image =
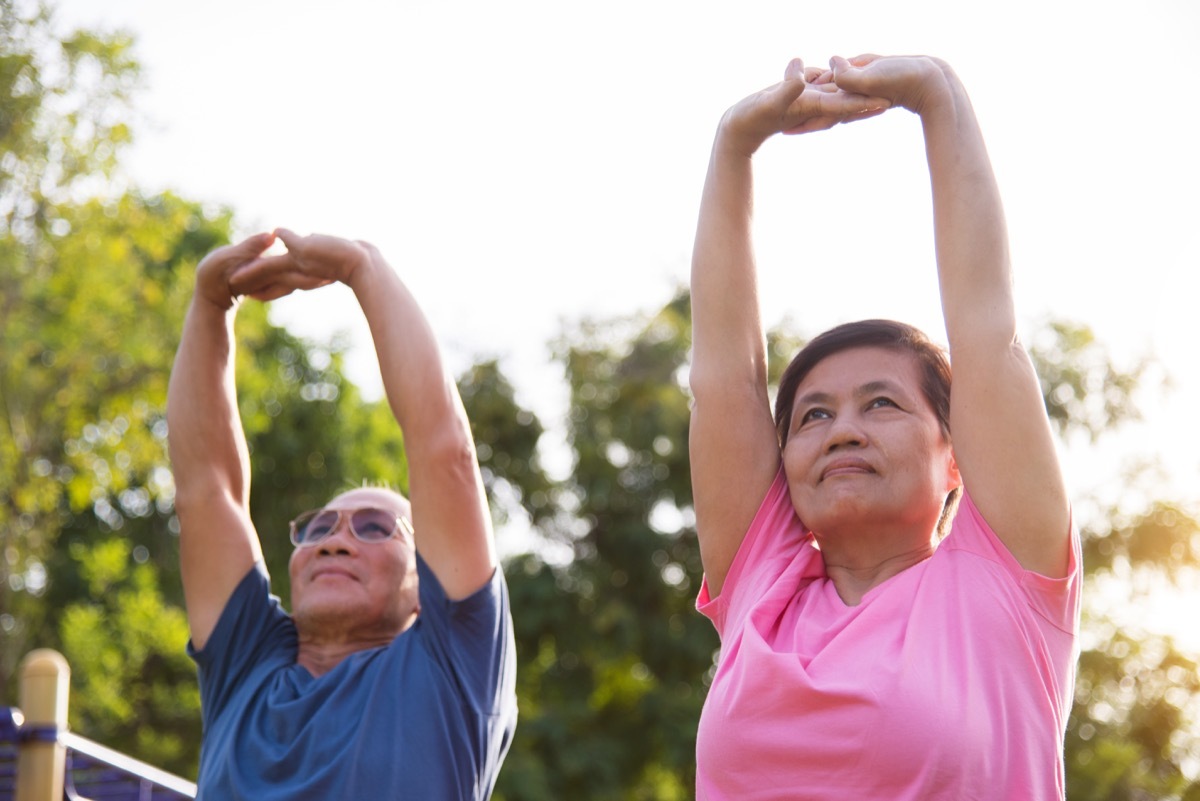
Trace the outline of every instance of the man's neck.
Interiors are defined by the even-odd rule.
[[[388,645],[395,638],[381,639],[377,641],[351,641],[323,642],[310,639],[306,640],[302,638],[298,650],[296,662],[307,670],[315,677],[319,677],[331,671],[346,658],[355,653]]]

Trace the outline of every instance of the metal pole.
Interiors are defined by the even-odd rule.
[[[58,743],[58,733],[66,730],[70,672],[69,665],[62,655],[50,649],[38,649],[27,654],[20,665],[20,707],[25,718],[19,751],[16,801],[59,801],[63,795],[66,748]]]

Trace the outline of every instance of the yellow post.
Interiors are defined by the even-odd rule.
[[[25,728],[33,727],[35,732],[62,731],[66,729],[70,672],[69,665],[62,655],[50,649],[38,649],[27,654],[20,665],[20,707],[25,719]],[[63,798],[66,749],[54,740],[43,737],[36,737],[21,743],[16,781],[17,788],[16,801],[57,801]]]

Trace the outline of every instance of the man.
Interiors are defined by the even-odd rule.
[[[372,245],[326,236],[302,237],[283,229],[219,249],[202,260],[170,383],[168,407],[169,439],[181,533],[181,566],[191,637],[189,652],[198,663],[204,730],[198,786],[201,799],[332,798],[483,799],[489,796],[515,727],[515,657],[507,591],[495,552],[491,524],[468,421],[428,323],[407,288]],[[292,523],[291,617],[270,594],[260,543],[248,512],[249,457],[235,396],[233,323],[240,295],[267,301],[338,281],[352,288],[371,328],[389,404],[405,435],[411,501],[387,489],[363,488],[338,495],[323,509],[301,515]],[[278,236],[288,252],[264,255]]]

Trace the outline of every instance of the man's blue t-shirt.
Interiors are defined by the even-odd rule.
[[[354,653],[326,675],[315,677],[297,663],[297,632],[291,619],[271,593],[263,565],[255,565],[233,593],[203,651],[187,648],[198,665],[204,730],[198,783],[200,799],[419,799],[488,799],[516,727],[515,654],[507,588],[499,567],[488,585],[458,603],[448,600],[436,578],[418,554],[420,614],[415,623],[388,646]]]

